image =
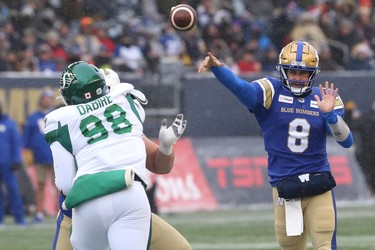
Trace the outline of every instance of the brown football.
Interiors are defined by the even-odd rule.
[[[196,26],[197,19],[197,15],[195,9],[189,5],[185,4],[180,4],[171,8],[171,10],[169,16],[169,21],[173,28],[179,31],[186,31],[190,30]]]

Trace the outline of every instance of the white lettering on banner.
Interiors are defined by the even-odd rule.
[[[181,200],[185,201],[190,200],[198,200],[202,198],[202,195],[199,189],[197,184],[194,182],[194,178],[192,174],[186,174],[185,178],[181,177],[171,177],[157,176],[157,189],[156,193],[157,199],[163,202],[167,202],[173,200]]]
[[[303,182],[309,181],[309,174],[302,174],[304,175],[300,175],[298,176],[302,183]]]

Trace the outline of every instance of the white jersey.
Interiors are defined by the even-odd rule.
[[[57,142],[73,156],[76,162],[76,174],[69,179],[65,176],[55,176],[71,186],[77,178],[83,175],[113,170],[126,169],[133,169],[140,178],[145,179],[145,172],[146,154],[145,145],[142,138],[143,132],[144,111],[142,107],[129,93],[134,87],[130,84],[121,84],[113,88],[107,95],[88,103],[63,107],[53,111],[46,116],[46,127],[45,129],[46,139],[51,145],[51,149],[54,156],[54,164],[56,168],[64,168],[64,157],[58,157],[52,145]],[[64,189],[57,184],[60,189]],[[60,170],[57,172],[64,172]]]

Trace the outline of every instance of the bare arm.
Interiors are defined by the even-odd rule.
[[[183,119],[183,114],[178,114],[175,119],[172,125],[168,127],[167,124],[167,120],[165,119],[162,121],[160,130],[159,135],[160,146],[155,143],[149,139],[144,135],[143,139],[145,143],[147,156],[146,161],[146,168],[150,171],[156,174],[168,174],[171,170],[173,166],[174,161],[174,157],[173,146],[182,135],[186,127],[187,121]]]
[[[173,152],[169,155],[165,155],[159,151],[159,145],[154,142],[148,138],[144,135],[143,138],[144,143],[145,141],[147,157],[146,160],[146,168],[150,171],[156,174],[168,174],[172,169],[174,161],[174,152]]]

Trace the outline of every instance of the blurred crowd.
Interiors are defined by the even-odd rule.
[[[94,0],[0,0],[0,71],[61,72],[71,61],[82,60],[93,63],[101,67],[110,67],[121,72],[131,72],[139,74],[158,73],[164,60],[176,60],[188,69],[194,70],[209,50],[217,56],[237,73],[247,73],[274,70],[280,49],[291,40],[304,39],[311,43],[319,52],[322,70],[370,70],[374,68],[375,30],[375,18],[372,0],[317,0],[313,1],[269,0],[262,1],[248,0],[187,0],[183,1],[143,0],[124,1],[118,0],[108,1],[104,4]],[[168,14],[171,7],[181,3],[189,4],[196,9],[198,16],[197,28],[187,32],[179,32],[172,29],[168,22]]]
[[[375,161],[375,139],[375,97],[373,97],[370,106],[370,110],[366,112],[362,112],[354,101],[350,100],[345,103],[345,114],[344,119],[348,124],[353,132],[355,140],[355,153],[356,159],[364,175],[364,179],[367,186],[372,196],[375,197],[375,167],[374,169]]]

